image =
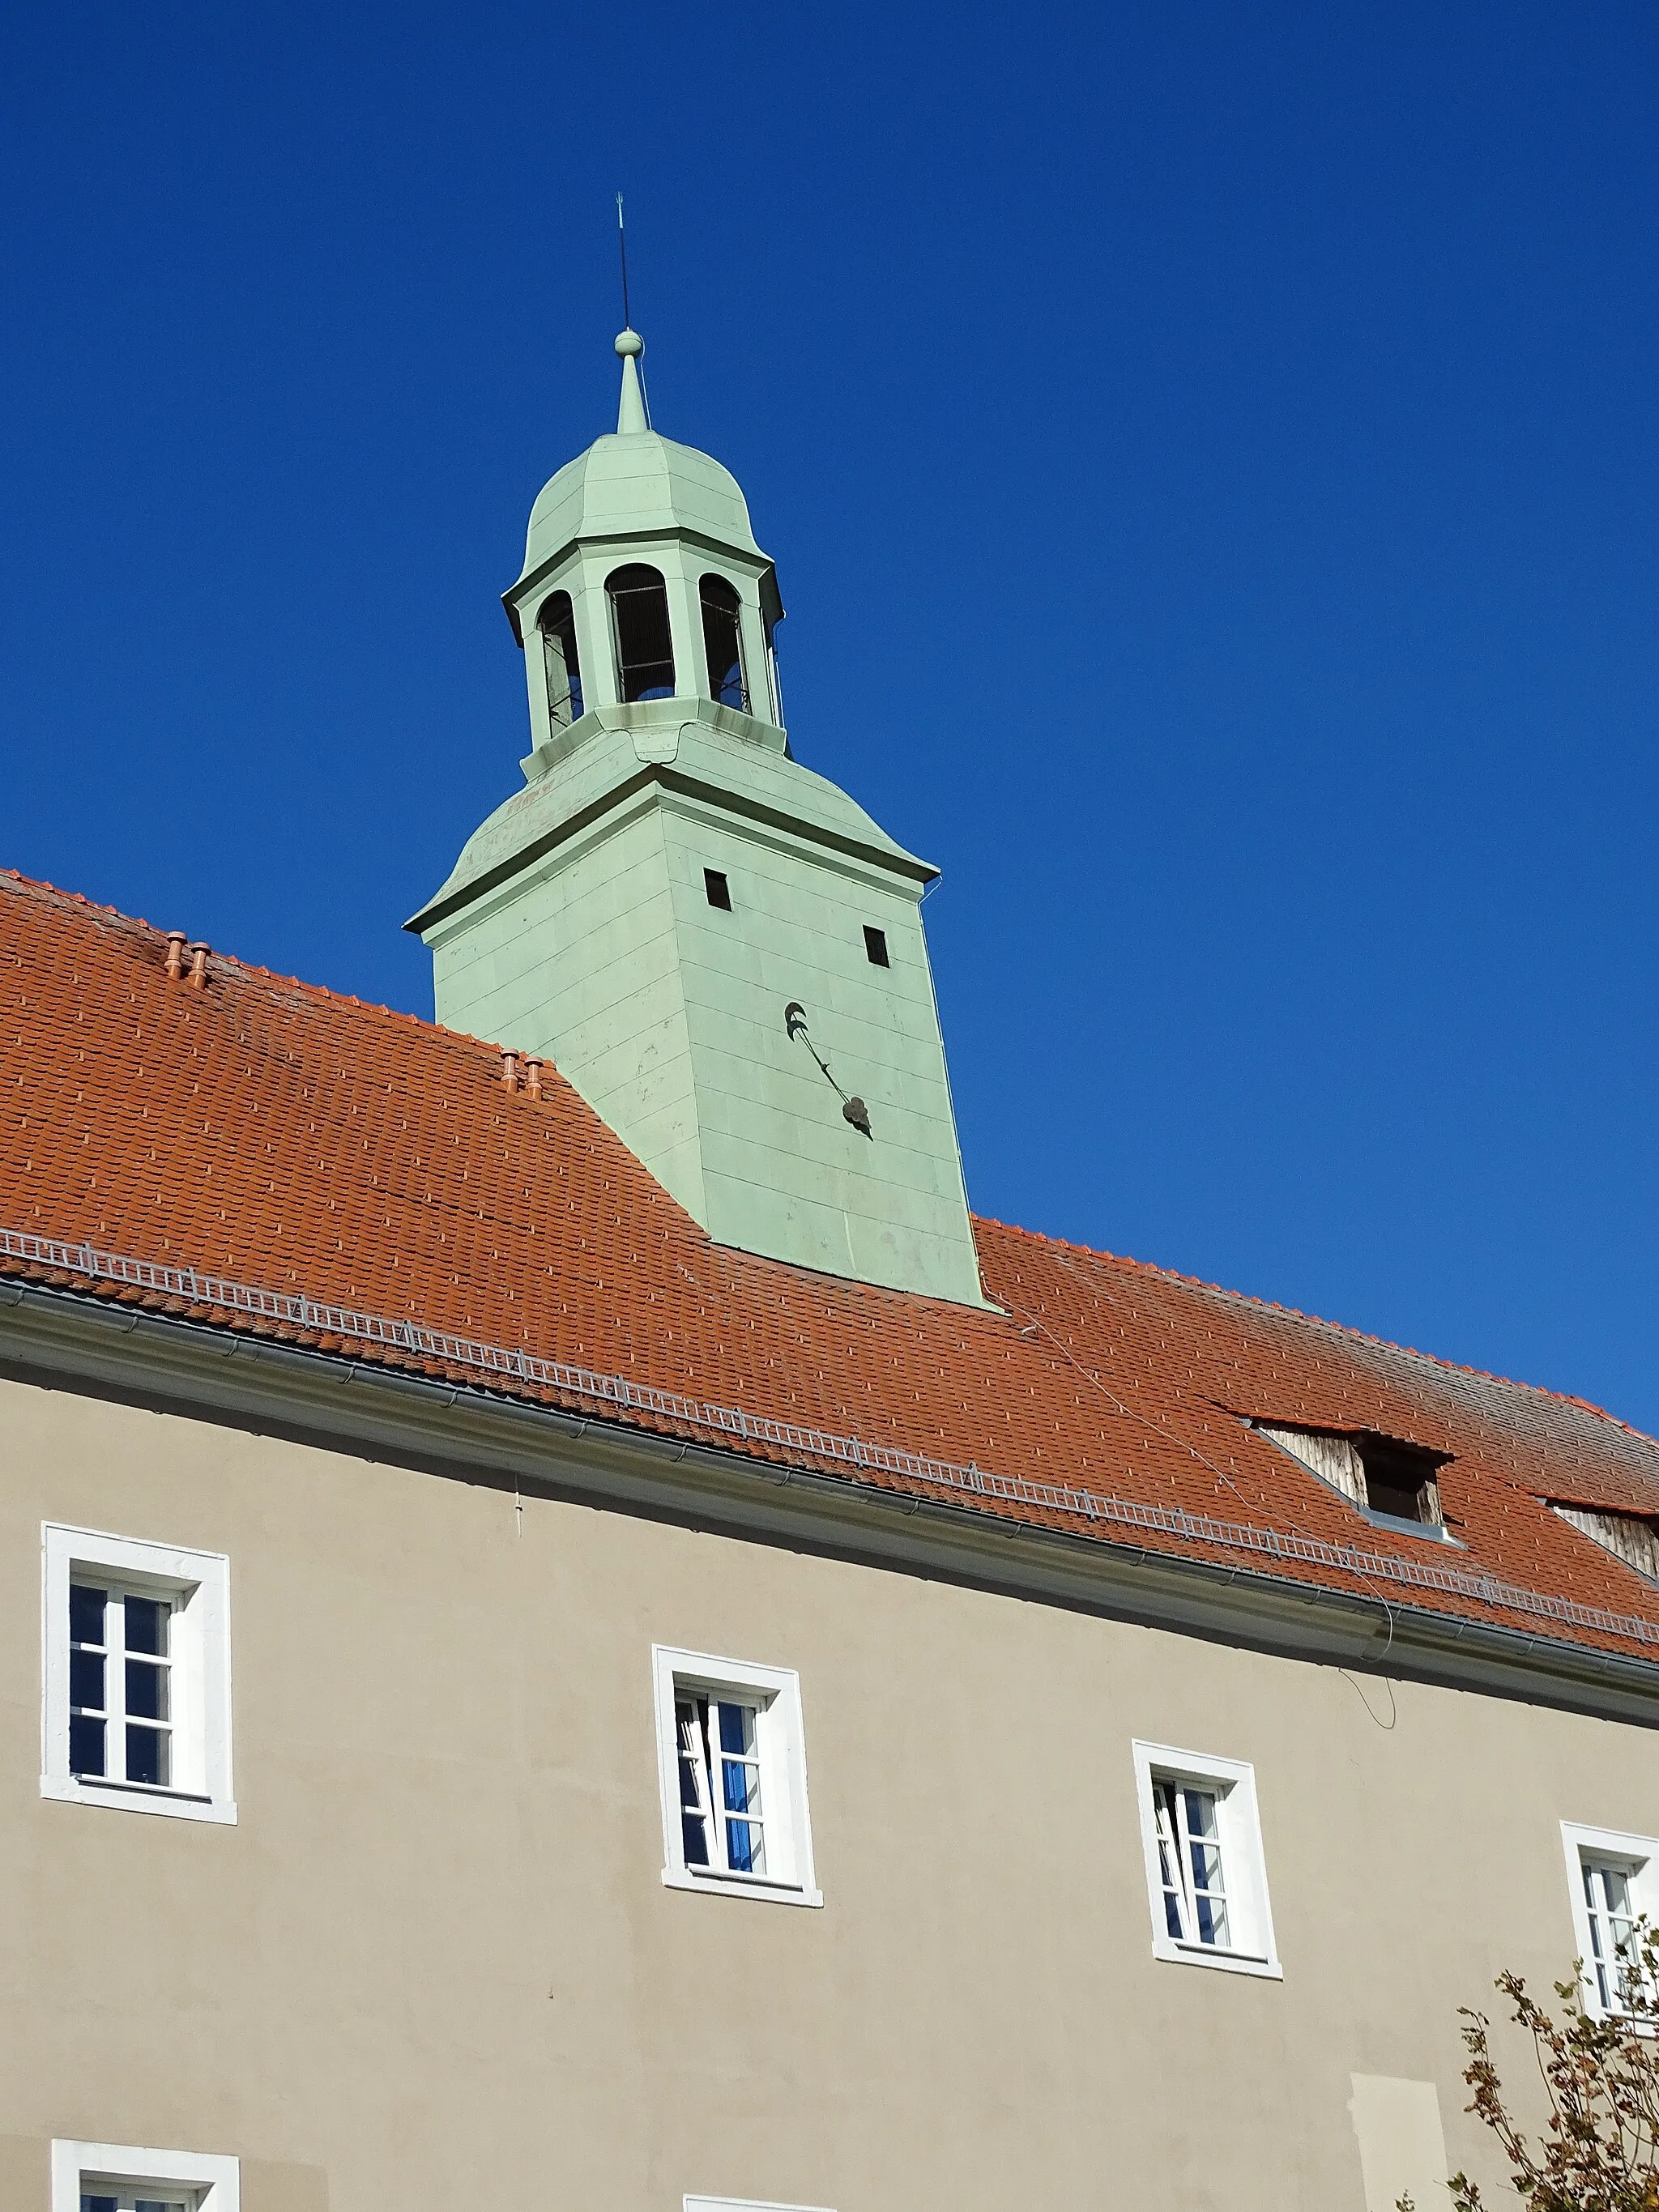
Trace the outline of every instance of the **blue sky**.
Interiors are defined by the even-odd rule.
[[[0,861],[346,992],[429,1013],[426,954],[398,929],[518,775],[526,721],[521,665],[499,605],[540,482],[615,419],[613,192],[628,191],[634,295],[658,427],[719,454],[743,481],[791,614],[780,638],[794,747],[945,872],[927,911],[972,1198],[980,1211],[1195,1273],[1467,1362],[1576,1392],[1658,1430],[1655,804],[1659,15],[1640,5],[976,7],[372,7],[118,9],[94,3],[69,20],[13,7],[0,31]]]

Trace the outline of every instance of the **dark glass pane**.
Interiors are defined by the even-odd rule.
[[[712,697],[742,712],[749,710],[741,653],[738,592],[724,579],[711,576],[703,578],[701,587],[701,605],[708,683]]]
[[[79,1775],[103,1776],[106,1772],[105,1749],[105,1722],[72,1715],[70,1725],[70,1761],[71,1772]]]
[[[126,1711],[133,1717],[153,1720],[167,1720],[167,1669],[137,1659],[128,1659],[125,1668]]]
[[[709,1863],[708,1848],[702,1819],[683,1814],[683,1846],[685,1861],[688,1865],[707,1866]]]
[[[126,1729],[127,1779],[133,1782],[164,1786],[168,1783],[167,1737],[161,1731],[130,1724]]]
[[[696,1810],[698,1806],[697,1780],[695,1763],[690,1756],[681,1753],[678,1760],[680,1790],[680,1801],[683,1807]]]
[[[748,1822],[732,1820],[726,1823],[729,1863],[734,1871],[757,1872],[762,1869],[757,1862],[758,1837]]]
[[[82,2192],[81,2196],[81,2212],[117,2212],[118,2200],[114,2195],[92,2194]]]
[[[72,1641],[101,1645],[104,1641],[106,1595],[102,1589],[72,1584],[70,1592],[70,1632]]]
[[[732,909],[728,880],[724,872],[705,868],[704,872],[706,895],[709,906],[729,912]]]
[[[167,1656],[167,1632],[171,1608],[162,1601],[130,1596],[125,1601],[125,1644],[127,1650]]]
[[[871,963],[886,967],[890,966],[884,932],[878,928],[866,924],[863,930],[867,957]]]
[[[749,1749],[749,1731],[745,1724],[749,1717],[747,1708],[721,1701],[717,1707],[720,1723],[720,1746],[722,1752],[741,1754]]]
[[[615,572],[606,583],[613,614],[618,666],[618,684],[624,703],[672,696],[675,689],[675,672],[667,597],[660,574],[649,567],[637,564]]]
[[[105,1656],[100,1653],[73,1650],[70,1654],[70,1702],[72,1706],[102,1711],[105,1708]]]

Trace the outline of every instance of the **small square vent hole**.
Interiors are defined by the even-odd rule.
[[[708,902],[711,907],[728,912],[732,911],[732,901],[727,877],[725,873],[706,867],[703,872]]]
[[[884,931],[866,924],[863,930],[867,958],[871,963],[885,968],[890,965]]]

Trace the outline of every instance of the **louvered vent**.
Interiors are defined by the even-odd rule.
[[[1569,1523],[1652,1583],[1659,1583],[1659,1532],[1652,1520],[1644,1516],[1557,1504],[1552,1509]]]

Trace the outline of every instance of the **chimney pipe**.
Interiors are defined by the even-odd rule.
[[[205,942],[198,942],[191,945],[190,948],[191,957],[191,968],[187,980],[189,986],[199,991],[204,988],[206,980],[206,964],[210,948]]]
[[[502,1086],[510,1093],[518,1091],[518,1054],[514,1049],[503,1048],[501,1051]]]
[[[528,1095],[534,1099],[539,1099],[543,1097],[542,1079],[542,1071],[545,1062],[538,1056],[527,1056],[525,1062],[526,1074]]]
[[[169,981],[178,981],[183,971],[183,952],[187,941],[185,933],[170,930],[167,934],[168,949],[163,973]]]

